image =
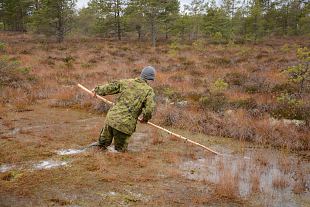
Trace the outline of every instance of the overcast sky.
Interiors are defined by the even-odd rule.
[[[81,8],[88,5],[86,4],[91,0],[77,0],[77,7],[79,8]],[[180,0],[181,2],[181,6],[183,4],[187,4],[191,2],[191,0]]]

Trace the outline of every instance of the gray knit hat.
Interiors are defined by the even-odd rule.
[[[150,66],[148,66],[144,68],[141,73],[140,77],[145,80],[154,80],[155,78],[155,72],[156,72],[154,67]]]

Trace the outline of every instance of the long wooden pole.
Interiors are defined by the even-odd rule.
[[[183,136],[170,131],[151,122],[148,122],[146,123],[156,128],[166,132],[171,135],[175,136],[184,140],[187,142],[188,142],[201,147],[217,155],[223,156],[223,154],[221,154],[199,143],[191,140]],[[97,98],[101,100],[110,105],[114,105],[114,103],[102,97],[103,96],[96,95]],[[91,91],[82,85],[80,84],[77,85],[77,86],[86,92],[92,95],[95,95]]]

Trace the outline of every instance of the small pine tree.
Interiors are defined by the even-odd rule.
[[[298,90],[299,95],[300,95],[306,90],[310,89],[310,50],[306,47],[304,48],[299,48],[297,51],[297,56],[299,60],[299,64],[294,66],[288,67],[285,71],[288,75],[289,81],[293,83],[294,84],[298,85],[299,91]]]

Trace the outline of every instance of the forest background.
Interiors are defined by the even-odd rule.
[[[66,35],[80,35],[89,36],[112,37],[119,40],[123,39],[145,41],[151,41],[153,46],[162,41],[192,41],[203,38],[219,43],[241,43],[249,41],[257,42],[263,38],[267,38],[275,36],[286,36],[309,35],[310,31],[310,3],[306,0],[225,0],[217,2],[213,0],[208,1],[200,0],[194,0],[180,7],[180,1],[174,0],[91,0],[85,8],[77,9],[76,0],[0,0],[0,29],[7,31],[18,31],[35,33],[57,38],[57,41],[62,42]]]

